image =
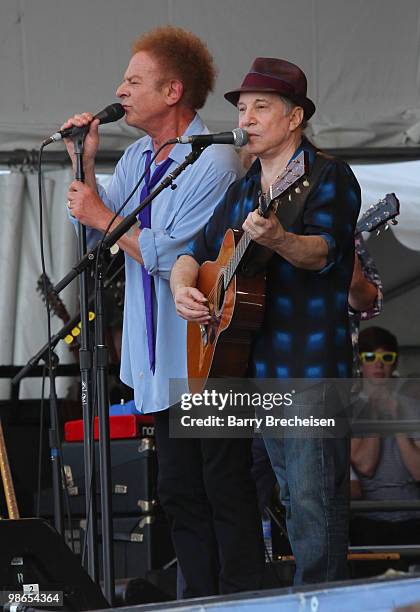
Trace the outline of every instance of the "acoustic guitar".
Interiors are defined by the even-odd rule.
[[[249,235],[239,230],[228,229],[225,235],[217,259],[203,263],[199,271],[197,287],[208,300],[211,318],[207,325],[188,321],[187,332],[187,351],[189,390],[193,393],[198,393],[203,390],[208,377],[239,377],[245,375],[253,336],[262,324],[265,304],[265,274],[264,270],[249,278],[240,272],[240,266],[252,242]],[[289,163],[282,175],[271,185],[267,194],[260,196],[258,211],[262,216],[267,216],[270,209],[275,210],[282,224],[288,226],[293,222],[297,212],[292,202],[290,191],[294,186],[299,194],[301,189],[309,186],[309,182],[305,179],[300,186],[295,185],[308,171],[307,153],[303,152]]]

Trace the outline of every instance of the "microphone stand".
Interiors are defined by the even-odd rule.
[[[98,406],[99,437],[100,477],[102,531],[103,565],[104,594],[112,607],[114,602],[115,594],[112,507],[111,459],[110,444],[108,375],[108,349],[105,343],[105,322],[103,300],[102,259],[100,255],[97,262],[96,314],[95,321],[95,357]]]
[[[79,357],[81,384],[81,397],[83,420],[84,444],[84,468],[86,515],[87,560],[86,569],[94,582],[98,582],[98,564],[96,510],[96,496],[95,459],[93,433],[92,371],[92,353],[90,349],[88,281],[87,270],[82,270],[80,276],[79,286],[80,306],[80,317],[81,327]],[[76,159],[75,179],[84,183],[83,154],[83,147],[87,129],[84,129],[81,133],[75,136],[73,140]],[[79,257],[83,258],[87,251],[86,227],[78,222],[78,247]]]
[[[104,343],[104,324],[102,294],[102,282],[100,273],[98,285],[97,325],[98,329],[96,336],[97,345],[95,351],[96,360],[98,367],[98,408],[100,428],[99,444],[100,448],[100,482],[104,489],[101,496],[103,546],[104,587],[105,595],[112,606],[114,595],[114,572],[112,542],[112,516],[111,493],[109,421],[109,405],[107,381],[107,349]],[[138,214],[147,206],[167,187],[176,188],[174,181],[186,168],[197,160],[209,143],[202,145],[193,144],[191,152],[180,165],[164,178],[158,187],[149,194],[131,214],[124,218],[118,226],[103,239],[102,244],[103,249],[109,248],[119,240],[137,221]],[[86,254],[86,228],[79,223],[79,247],[81,258],[68,274],[52,288],[51,292],[57,294],[79,275],[81,275],[81,310],[83,305],[82,296],[85,301],[87,297],[86,285],[87,287],[86,269],[97,260],[99,248],[99,243]],[[90,396],[86,393],[84,397],[84,388],[88,390],[89,374],[92,361],[85,336],[80,342],[85,341],[86,348],[80,350],[80,361],[82,381],[82,403],[84,407],[84,424],[85,458],[91,467],[90,454],[86,449],[87,432],[91,432],[91,423],[86,414]],[[76,179],[79,175],[83,181],[82,152],[84,135],[74,142],[78,150]],[[85,334],[88,327],[81,315],[81,332]],[[90,480],[85,464],[85,473],[86,491]],[[93,546],[92,537],[88,541],[88,546]]]
[[[50,402],[50,419],[49,440],[50,456],[52,467],[53,512],[54,518],[54,527],[62,536],[64,532],[63,509],[62,463],[62,459],[60,451],[59,436],[57,399],[55,380],[55,369],[58,364],[58,357],[51,347],[51,357],[48,361],[50,388],[49,398]]]

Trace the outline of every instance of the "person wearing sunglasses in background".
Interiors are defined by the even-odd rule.
[[[359,479],[362,493],[362,499],[371,501],[394,500],[420,500],[420,433],[411,432],[407,433],[393,433],[382,435],[369,433],[352,439],[351,452],[352,465]],[[371,327],[361,331],[359,335],[359,344],[360,366],[362,377],[362,390],[356,404],[357,420],[419,420],[419,406],[415,401],[402,393],[396,393],[397,381],[392,379],[398,362],[398,343],[396,337],[388,330],[378,327]],[[392,512],[374,511],[357,515],[351,522],[351,544],[356,545],[372,545],[411,544],[420,543],[420,510],[397,510]]]

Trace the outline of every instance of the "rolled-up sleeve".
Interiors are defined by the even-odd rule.
[[[319,235],[326,241],[328,248],[327,261],[325,266],[316,273],[324,275],[340,261],[344,253],[353,248],[354,238],[354,233],[361,202],[360,188],[349,166],[343,162],[335,160],[328,164],[323,171],[317,186],[316,185],[308,198],[303,218],[305,235]]]
[[[316,272],[319,274],[325,274],[334,266],[336,259],[336,244],[334,238],[330,234],[323,233],[319,234],[325,241],[328,249],[325,266]]]

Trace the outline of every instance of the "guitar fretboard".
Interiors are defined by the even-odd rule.
[[[238,267],[251,241],[251,239],[248,234],[244,233],[235,248],[234,254],[227,265],[226,270],[224,276],[224,288],[227,288],[231,280],[235,274]]]

